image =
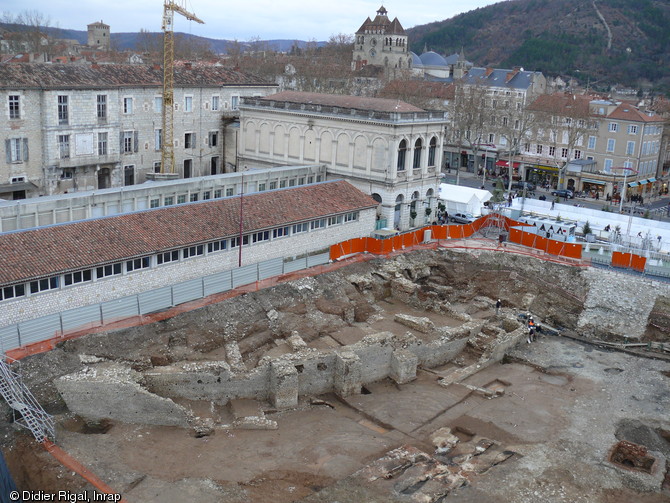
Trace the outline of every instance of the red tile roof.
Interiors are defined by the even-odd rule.
[[[162,87],[163,73],[161,68],[141,65],[106,64],[95,65],[43,64],[0,64],[0,88],[19,89],[92,89],[138,86]],[[215,66],[194,65],[190,69],[185,66],[175,67],[174,83],[176,87],[216,87],[230,85],[242,86],[247,85],[276,85],[251,74],[223,67]]]
[[[402,101],[392,99],[372,98],[356,96],[342,95],[336,95],[317,93],[290,91],[286,91],[262,98],[267,101],[287,102],[303,104],[310,104],[379,112],[423,112],[424,110]]]
[[[239,231],[240,197],[229,198],[157,209],[30,230],[0,234],[0,284],[10,284],[114,262],[238,235]],[[244,233],[375,207],[377,202],[345,181],[334,181],[247,195],[243,197]]]
[[[607,116],[608,119],[613,119],[629,121],[644,122],[664,122],[663,116],[655,115],[650,115],[642,112],[636,107],[627,103],[623,103]]]

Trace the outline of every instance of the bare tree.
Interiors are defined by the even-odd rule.
[[[554,154],[553,158],[558,157],[559,162],[553,161],[559,169],[559,188],[563,188],[565,170],[569,160],[573,158],[577,147],[582,145],[588,134],[593,122],[591,117],[589,108],[590,96],[560,93],[539,96],[528,108],[537,118],[538,130],[537,139],[544,139],[553,148]]]
[[[486,98],[488,91],[487,87],[476,84],[466,84],[461,81],[456,81],[454,88],[454,96],[449,105],[448,110],[450,121],[452,126],[451,135],[451,143],[457,146],[457,150],[460,154],[465,146],[476,156],[480,146],[486,142],[486,134],[491,126],[489,122],[490,111],[486,108]],[[456,165],[457,176],[456,183],[460,184],[460,161]]]
[[[136,39],[135,50],[139,52],[148,54],[152,56],[157,57],[162,54],[163,46],[163,37],[161,33],[148,31],[150,30],[141,29]]]
[[[3,22],[8,22],[14,25],[11,38],[12,43],[9,44],[9,49],[15,52],[24,51],[34,54],[44,54],[48,60],[50,58],[54,48],[54,42],[53,37],[49,37],[50,19],[38,11],[34,10],[26,10],[15,16],[7,12],[3,13]]]
[[[521,143],[526,139],[536,137],[537,131],[542,123],[541,117],[529,110],[525,95],[518,97],[504,95],[502,100],[497,100],[493,107],[493,119],[496,123],[492,126],[499,137],[499,146],[502,146],[507,154],[509,176],[508,191],[511,191],[513,176],[513,157],[518,154]]]

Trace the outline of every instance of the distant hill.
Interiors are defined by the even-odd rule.
[[[214,53],[221,54],[226,53],[228,48],[235,44],[239,44],[243,48],[249,49],[253,47],[264,48],[281,52],[287,52],[295,45],[301,48],[306,47],[310,42],[298,40],[281,39],[249,42],[207,38],[184,33],[175,32],[175,36],[179,36],[206,44]],[[112,46],[120,50],[140,50],[138,43],[143,34],[130,32],[116,32],[112,31],[111,36]],[[77,30],[57,28],[46,28],[47,33],[54,38],[75,40],[84,46],[87,42],[87,32],[83,30]],[[24,30],[23,26],[12,24],[0,23],[0,29],[5,29],[9,31]],[[162,32],[152,32],[147,35],[162,37]],[[316,42],[320,46],[326,42]]]
[[[417,26],[407,30],[412,50],[420,54],[424,46],[443,54],[451,54],[463,50],[467,59],[478,66],[512,67],[521,66],[528,70],[541,71],[547,75],[572,75],[584,81],[618,83],[637,88],[653,88],[667,93],[670,88],[670,0],[509,0],[468,12],[443,21]]]

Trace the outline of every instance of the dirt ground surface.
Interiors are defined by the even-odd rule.
[[[530,345],[524,341],[509,351],[503,361],[485,367],[461,381],[443,385],[440,379],[477,362],[492,334],[503,325],[503,319],[531,309],[550,324],[573,329],[587,285],[574,269],[548,263],[478,260],[464,254],[420,253],[385,264],[377,261],[230,300],[151,326],[88,336],[67,342],[50,352],[26,359],[21,368],[34,394],[57,419],[57,443],[132,503],[222,502],[231,503],[376,503],[401,502],[424,503],[670,503],[670,360],[636,356],[545,333]],[[364,385],[362,393],[343,397],[331,393],[315,397],[301,397],[298,408],[278,412],[266,403],[247,403],[248,408],[262,408],[266,417],[278,423],[276,430],[215,429],[209,434],[198,437],[191,429],[105,421],[92,421],[72,415],[54,387],[53,379],[101,361],[121,362],[138,371],[179,362],[204,361],[226,358],[225,343],[234,339],[239,345],[244,366],[250,370],[262,361],[291,351],[285,339],[297,331],[311,349],[326,350],[349,345],[377,332],[410,333],[428,343],[430,336],[394,321],[395,314],[427,317],[436,327],[456,327],[468,320],[485,320],[487,325],[455,360],[441,367],[419,369],[416,380],[402,385],[388,379]],[[3,451],[20,488],[36,490],[83,489],[91,487],[50,460],[48,455],[10,424],[3,423]],[[226,423],[230,410],[224,405],[193,401],[188,407]],[[392,292],[395,277],[414,282],[419,287],[412,297],[402,298]],[[495,298],[503,299],[502,316],[495,316]],[[526,278],[541,271],[543,282],[528,282]]]

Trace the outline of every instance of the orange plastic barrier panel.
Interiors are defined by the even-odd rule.
[[[631,266],[632,260],[632,255],[629,253],[613,252],[611,261],[611,265],[615,267],[623,267],[627,268]]]
[[[331,245],[329,252],[330,261],[331,260],[336,260],[341,256],[339,244],[334,244],[336,245]]]
[[[387,254],[391,253],[394,249],[394,244],[393,242],[395,238],[396,237],[392,238],[381,240],[381,254]]]
[[[583,247],[579,244],[569,243],[565,243],[565,248],[563,251],[562,255],[568,257],[578,259],[582,258]]]
[[[508,240],[513,243],[521,244],[524,233],[521,230],[517,229],[510,229]]]
[[[520,230],[521,236],[520,244],[521,244],[528,247],[537,247],[537,238],[538,236],[532,233],[525,232],[522,230]]]
[[[367,250],[366,244],[367,245],[365,238],[358,238],[351,240],[351,253],[361,253]]]
[[[564,255],[565,247],[565,242],[549,239],[547,239],[547,250],[546,248],[547,253],[557,256]]]
[[[382,252],[382,240],[377,239],[367,237],[369,238],[365,238],[366,240],[366,248],[369,253],[377,254],[381,254]]]
[[[646,258],[642,256],[636,255],[632,255],[631,267],[635,270],[639,272],[643,272],[646,264]]]
[[[419,234],[423,234],[423,230],[419,230],[421,231],[416,231],[407,233],[402,235],[402,246],[407,247],[411,247],[418,243]]]
[[[447,237],[447,227],[445,226],[432,226],[432,231],[434,240],[435,239],[446,239]]]
[[[535,237],[535,241],[534,248],[537,249],[541,250],[546,251],[548,245],[547,244],[548,239],[540,236],[533,236]],[[527,234],[529,233],[524,233]]]

